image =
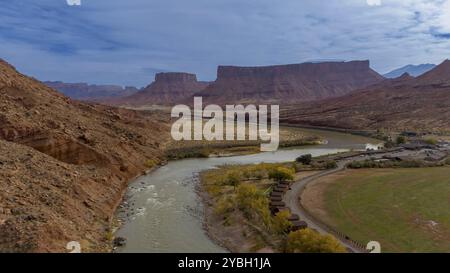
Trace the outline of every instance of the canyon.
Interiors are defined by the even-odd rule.
[[[113,215],[129,180],[146,170],[164,160],[163,152],[165,141],[169,139],[168,117],[145,111],[139,112],[100,105],[88,104],[70,99],[36,80],[19,73],[7,62],[0,59],[0,189],[0,252],[64,252],[68,241],[80,241],[84,252],[108,251],[110,247],[109,234]]]
[[[199,82],[194,74],[182,73],[158,73],[153,83],[131,96],[105,99],[110,93],[100,99],[103,104],[80,102],[87,96],[69,98],[35,79],[23,75],[7,62],[0,60],[0,206],[0,252],[64,252],[67,242],[79,240],[84,252],[101,252],[110,250],[113,216],[130,180],[166,160],[165,151],[170,140],[170,115],[148,110],[135,111],[114,106],[169,105],[191,101],[193,96],[202,96],[205,103],[227,104],[246,103],[281,103],[280,123],[298,126],[316,126],[360,130],[418,131],[445,134],[450,133],[450,61],[446,61],[424,74],[415,78],[406,73],[395,79],[385,79],[370,68],[369,61],[299,64],[264,67],[218,67],[218,79],[211,83]]]

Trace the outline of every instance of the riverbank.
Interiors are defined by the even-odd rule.
[[[223,166],[218,169],[206,171],[201,173],[198,185],[198,193],[204,204],[204,230],[212,240],[234,253],[278,253],[287,251],[286,247],[289,243],[288,234],[293,234],[289,230],[290,223],[287,219],[291,214],[282,214],[273,215],[269,210],[269,202],[268,193],[277,183],[270,179],[272,171],[283,170],[292,170],[293,180],[299,180],[317,173],[320,167],[302,166],[293,167],[293,163],[279,163],[275,164],[263,164],[247,166]],[[230,176],[234,176],[238,172],[242,175],[239,179],[238,186],[229,185]],[[326,250],[330,252],[341,251],[337,248]]]
[[[202,171],[217,169],[217,166],[233,165],[244,166],[250,164],[258,164],[265,162],[276,164],[280,162],[291,162],[300,155],[311,154],[315,157],[327,154],[333,154],[356,149],[364,151],[367,143],[379,143],[375,140],[346,134],[313,130],[304,130],[309,134],[317,135],[327,140],[323,145],[307,146],[279,150],[275,152],[270,152],[228,157],[214,157],[177,160],[169,161],[167,165],[160,167],[153,172],[138,178],[130,184],[127,198],[131,208],[119,212],[127,218],[115,235],[127,238],[127,244],[116,251],[121,252],[198,252],[209,253],[223,252],[225,247],[219,247],[205,232],[205,208],[197,187],[193,175]],[[255,241],[254,245],[262,244]],[[253,229],[247,233],[257,231]]]
[[[191,141],[174,141],[169,145],[170,147],[165,153],[169,160],[173,160],[189,158],[223,157],[227,157],[241,155],[255,154],[260,152],[261,141],[248,141],[250,140],[240,141],[236,140],[232,141],[223,140],[219,141],[193,140]],[[279,148],[298,147],[310,145],[318,145],[323,144],[324,140],[315,134],[310,132],[306,132],[300,128],[282,126],[280,129],[280,139]]]

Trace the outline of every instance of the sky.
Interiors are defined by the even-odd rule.
[[[450,57],[450,0],[185,0],[0,0],[0,57],[11,63],[21,72],[42,80],[58,80],[68,82],[84,82],[96,84],[110,84],[144,86],[152,81],[155,73],[172,71],[196,73],[200,80],[215,80],[218,65],[256,66],[293,63],[321,60],[370,60],[373,68],[382,74],[408,64],[439,63]]]

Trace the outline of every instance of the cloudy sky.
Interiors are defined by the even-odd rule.
[[[215,80],[216,66],[222,64],[245,65],[249,66],[305,62],[313,60],[341,60],[370,59],[372,67],[382,73],[407,64],[438,63],[450,57],[450,0],[237,0],[81,0],[81,6],[69,6],[66,0],[0,0],[0,57],[13,64],[22,72],[42,80],[59,80],[71,82],[107,83],[142,86],[150,82],[157,71],[183,71],[196,73],[201,80]]]

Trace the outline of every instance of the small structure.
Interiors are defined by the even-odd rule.
[[[280,201],[274,201],[272,202],[271,200],[270,205],[270,207],[285,207],[286,205],[284,202]]]
[[[275,187],[273,190],[273,192],[276,192],[283,193],[289,189],[287,188],[283,188]]]
[[[308,225],[305,221],[293,221],[292,224],[291,230],[293,231],[302,230],[300,229],[305,229],[309,226]]]
[[[297,221],[299,221],[300,220],[298,215],[295,214],[291,214],[288,219],[288,220],[292,222]]]
[[[271,196],[270,199],[271,202],[281,202],[282,200],[282,196]]]
[[[288,208],[284,207],[270,207],[271,214],[274,215],[278,214],[280,212],[285,211],[289,211],[290,213],[290,210]]]
[[[281,192],[272,192],[270,196],[273,197],[278,197],[279,196],[280,197],[284,194]]]

